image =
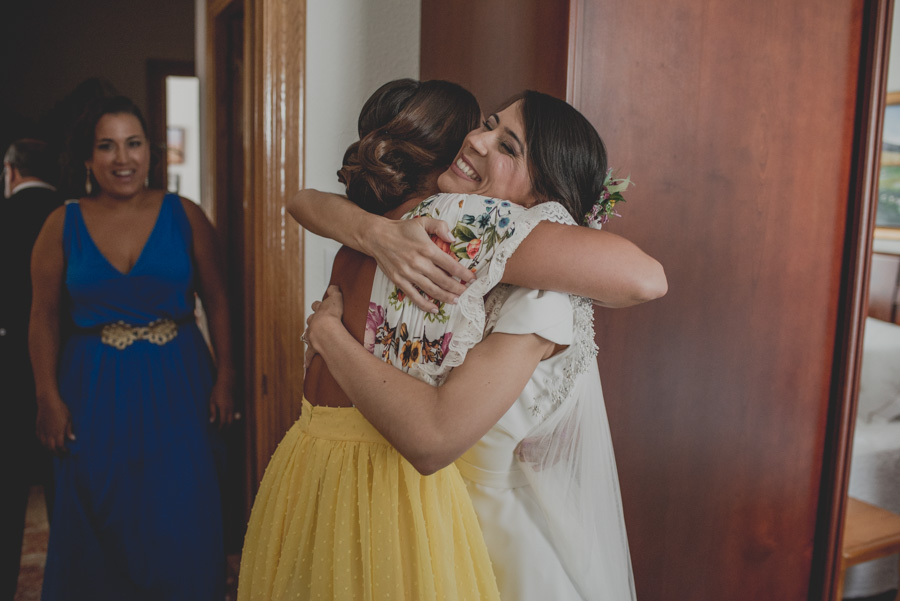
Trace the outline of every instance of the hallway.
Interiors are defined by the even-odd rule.
[[[40,597],[49,530],[42,487],[33,486],[29,494],[28,505],[17,592],[15,596],[15,601],[39,601]]]

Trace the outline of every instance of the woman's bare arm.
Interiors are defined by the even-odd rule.
[[[35,381],[38,410],[36,430],[40,442],[53,452],[66,452],[66,440],[75,440],[70,414],[58,391],[57,364],[60,345],[60,311],[64,272],[64,258],[62,244],[65,208],[61,206],[49,216],[37,238],[33,249],[31,266],[33,292],[29,328],[29,349]]]
[[[235,379],[231,341],[229,311],[218,241],[215,230],[201,209],[190,200],[182,199],[182,203],[191,225],[193,241],[192,249],[194,262],[197,268],[199,292],[208,321],[210,338],[216,361],[216,378],[209,401],[209,412],[210,422],[217,422],[221,425],[231,424],[234,414],[233,398]]]
[[[382,435],[420,472],[427,475],[448,465],[479,440],[503,415],[519,396],[542,358],[553,352],[554,344],[536,335],[491,334],[470,350],[464,363],[453,370],[445,383],[440,388],[429,385],[376,358],[354,339],[341,322],[342,298],[337,286],[330,286],[325,301],[314,303],[315,313],[308,318],[307,336],[312,351],[321,355],[335,379],[354,404]]]
[[[626,307],[658,298],[667,293],[667,282],[662,265],[634,244],[616,234],[584,227],[541,222],[521,244],[509,261],[502,281],[531,288],[551,290],[576,294],[593,299],[596,304],[608,307]],[[453,258],[437,249],[428,235],[440,231],[449,242],[449,227],[442,221],[428,218],[394,221],[367,213],[343,197],[313,190],[301,190],[288,204],[289,213],[305,227],[318,234],[334,239],[374,258],[387,276],[413,299],[421,299],[413,290],[417,286],[440,300],[450,300],[428,292],[438,286],[457,295],[463,290],[453,287],[446,272],[460,278],[459,271],[450,271]]]
[[[538,224],[522,242],[507,264],[502,282],[529,288],[551,290],[592,298],[597,305],[614,308],[631,306],[661,297],[667,293],[667,281],[661,264],[625,238],[605,231],[545,221]]]
[[[445,222],[431,219],[395,220],[368,213],[342,196],[310,189],[301,190],[288,200],[287,211],[301,225],[315,234],[330,238],[374,258],[384,273],[421,309],[431,312],[433,304],[418,293],[420,289],[433,298],[446,303],[455,303],[457,297],[465,291],[465,286],[459,282],[473,280],[473,274],[431,242],[430,235],[436,235],[449,242],[454,241]]]

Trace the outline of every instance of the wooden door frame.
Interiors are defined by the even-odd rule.
[[[303,346],[299,338],[304,326],[303,236],[299,227],[288,217],[284,209],[287,198],[303,186],[303,161],[306,0],[208,0],[206,11],[206,77],[204,82],[207,132],[216,132],[216,93],[215,71],[216,17],[239,2],[244,12],[244,163],[245,317],[245,381],[248,495],[251,501],[273,450],[299,414],[303,384]],[[215,217],[216,141],[208,133],[206,143],[208,158],[204,207]]]
[[[245,4],[247,85],[247,123],[245,176],[248,211],[246,236],[252,301],[252,337],[248,339],[248,357],[253,376],[249,408],[251,448],[247,459],[254,491],[277,444],[299,415],[303,386],[303,345],[300,338],[304,328],[304,302],[303,236],[300,228],[285,212],[287,198],[303,187],[306,0],[248,0]]]
[[[856,419],[864,324],[867,312],[878,181],[881,142],[890,49],[893,0],[867,0],[863,17],[856,117],[852,167],[839,303],[840,309],[835,347],[831,401],[829,407],[817,524],[808,601],[840,601],[837,590],[841,559],[844,519]]]

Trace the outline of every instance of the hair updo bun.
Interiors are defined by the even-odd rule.
[[[413,195],[426,193],[429,176],[448,167],[460,148],[467,133],[478,126],[481,111],[473,95],[457,84],[438,80],[419,82],[409,79],[391,81],[377,90],[364,105],[358,123],[360,139],[345,151],[342,168],[337,172],[339,180],[345,185],[348,199],[369,212],[382,214],[398,206]]]

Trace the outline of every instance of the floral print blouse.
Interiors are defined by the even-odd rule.
[[[365,333],[365,347],[373,354],[405,371],[414,373],[423,365],[442,365],[457,326],[461,318],[457,305],[450,305],[431,299],[438,311],[434,313],[427,313],[418,308],[377,268],[371,293]],[[424,201],[402,218],[409,219],[425,216],[443,220],[449,224],[455,241],[449,244],[433,235],[434,242],[477,276],[487,269],[498,247],[513,236],[515,229],[515,218],[527,210],[507,201],[477,195],[455,194],[437,194]]]

